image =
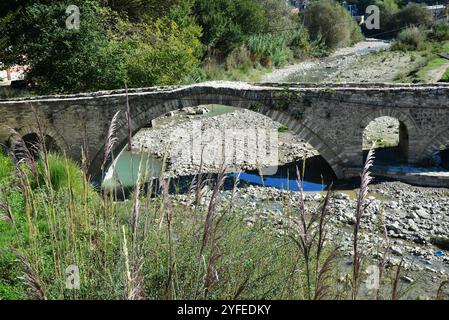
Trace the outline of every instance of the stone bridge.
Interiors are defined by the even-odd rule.
[[[363,130],[373,120],[382,116],[392,116],[400,121],[400,147],[410,163],[422,163],[429,159],[434,151],[449,144],[449,85],[437,84],[424,85],[371,83],[367,84],[316,84],[274,83],[252,84],[236,82],[209,82],[194,85],[150,88],[129,90],[128,94],[133,134],[153,120],[172,110],[206,104],[219,104],[248,109],[261,113],[287,126],[293,132],[313,146],[329,164],[339,178],[356,175],[360,170],[363,161],[362,148]],[[118,110],[123,110],[117,124],[118,149],[126,144],[129,130],[125,116],[126,106],[126,93],[122,90],[69,95],[47,96],[0,100],[0,143],[13,146],[18,132],[23,138],[38,133],[40,127],[44,127],[47,135],[58,147],[74,159],[80,160],[82,143],[87,142],[91,174],[98,173],[103,159],[104,145],[111,119]]]

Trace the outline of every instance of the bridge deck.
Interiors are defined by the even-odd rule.
[[[185,90],[192,88],[223,88],[228,89],[262,91],[284,90],[288,89],[302,91],[310,91],[310,92],[327,90],[331,89],[335,91],[346,90],[363,91],[388,89],[388,91],[401,90],[424,90],[449,89],[449,83],[420,84],[398,83],[316,83],[248,83],[233,81],[211,81],[197,84],[172,86],[163,86],[143,88],[133,88],[128,90],[128,95],[140,95],[168,93]],[[109,90],[71,94],[31,96],[5,99],[0,99],[1,104],[24,102],[28,103],[38,101],[51,101],[64,99],[71,100],[102,97],[122,96],[126,94],[126,90],[120,89],[118,90]]]

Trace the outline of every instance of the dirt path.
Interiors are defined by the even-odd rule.
[[[430,70],[427,76],[429,78],[429,82],[434,83],[434,82],[438,82],[449,68],[449,60],[448,62],[444,64],[437,68]]]

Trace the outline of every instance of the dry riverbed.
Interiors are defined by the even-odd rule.
[[[387,299],[391,298],[391,279],[400,264],[403,266],[400,274],[399,289],[400,298],[409,299],[434,299],[442,282],[449,278],[449,258],[447,251],[449,244],[447,237],[449,230],[449,189],[420,188],[397,182],[376,182],[371,185],[367,201],[367,207],[361,221],[360,243],[364,256],[364,270],[370,266],[377,266],[381,260],[385,259],[386,263],[385,281],[381,287],[381,296]],[[291,227],[296,228],[292,221],[298,218],[300,193],[280,190],[272,188],[250,186],[239,189],[233,199],[236,213],[244,215],[247,226],[251,228],[261,222],[275,232],[283,234]],[[336,191],[330,203],[331,215],[329,227],[329,247],[339,247],[342,275],[351,272],[353,252],[353,230],[356,208],[356,191]],[[324,193],[305,193],[306,214],[311,214],[322,205]],[[184,205],[192,205],[193,195],[178,195],[174,198]],[[366,285],[362,283],[361,292],[362,298],[375,298],[375,292],[368,289]],[[229,191],[223,191],[220,204],[228,208],[231,195]],[[208,206],[211,190],[209,190],[202,201],[203,205]],[[442,292],[445,299],[449,298],[449,288],[444,288]],[[291,210],[284,210],[287,206]]]

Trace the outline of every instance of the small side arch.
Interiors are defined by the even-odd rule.
[[[438,133],[438,134],[431,138],[429,143],[427,143],[421,153],[421,162],[430,161],[432,158],[435,152],[441,150],[441,149],[449,146],[449,128],[446,128]]]
[[[355,134],[358,136],[363,136],[365,130],[371,122],[377,119],[384,117],[388,117],[396,119],[399,123],[399,144],[398,146],[402,155],[403,155],[406,161],[408,162],[410,158],[410,148],[411,144],[410,141],[416,141],[417,135],[418,130],[416,125],[412,118],[400,111],[392,109],[380,109],[365,116],[360,122],[359,125],[356,129],[357,131]]]
[[[22,139],[30,150],[33,149],[32,146],[39,142],[39,129],[31,126],[27,126],[19,129],[15,131],[15,130],[10,129],[10,133],[8,144],[11,149],[15,148],[19,142],[19,139]],[[54,130],[50,129],[46,129],[44,133],[45,139],[46,148],[50,151],[63,152],[67,149],[64,139]]]

